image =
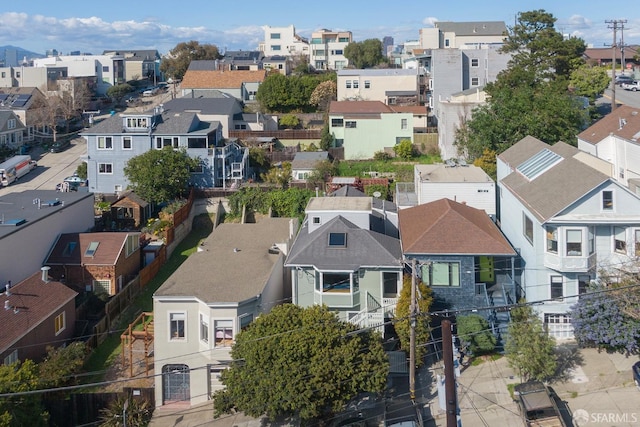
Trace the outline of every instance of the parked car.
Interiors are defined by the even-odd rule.
[[[640,361],[634,364],[632,368],[633,370],[633,375],[634,381],[639,390],[640,390]]]
[[[50,150],[51,153],[55,153],[63,151],[69,147],[70,147],[71,143],[72,142],[68,139],[61,139],[63,140],[59,140],[51,145]]]
[[[617,84],[621,86],[625,83],[630,83],[634,81],[633,77],[627,75],[621,74],[615,77],[615,84]]]
[[[144,96],[153,96],[157,94],[158,93],[158,89],[157,87],[153,87],[146,90],[141,94]]]
[[[635,91],[633,92],[640,90],[640,81],[636,81],[638,80],[627,83],[624,83],[622,84],[622,88],[626,90]]]

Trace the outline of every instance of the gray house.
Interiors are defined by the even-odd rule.
[[[432,289],[435,300],[433,308],[437,310],[477,309],[479,307],[491,307],[486,310],[480,310],[479,314],[487,317],[495,328],[505,327],[509,317],[497,319],[495,310],[490,306],[499,306],[509,302],[514,303],[519,296],[515,286],[514,277],[516,252],[484,210],[475,208],[446,198],[399,211],[399,224],[403,255],[406,260],[416,260],[418,268],[417,274],[425,284]],[[503,324],[497,324],[496,320],[503,320]]]
[[[384,230],[376,227],[375,213],[372,208],[372,197],[320,197],[311,199],[306,210],[306,219],[290,251],[285,264],[292,272],[292,303],[305,307],[324,303],[341,318],[362,327],[382,327],[385,320],[393,314],[402,285],[402,272],[403,266],[399,238],[384,234]]]
[[[168,146],[178,149],[184,148],[191,157],[200,159],[201,168],[192,172],[191,184],[198,187],[223,187],[240,180],[245,179],[248,162],[248,150],[234,142],[228,143],[223,139],[232,125],[234,116],[240,107],[237,100],[221,98],[200,98],[196,99],[176,99],[143,113],[127,113],[117,114],[84,131],[81,135],[87,139],[87,169],[90,191],[98,193],[117,193],[126,189],[129,184],[123,172],[128,160],[153,149],[161,149]]]

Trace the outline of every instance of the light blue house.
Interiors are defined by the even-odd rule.
[[[497,167],[499,217],[502,231],[519,253],[523,261],[522,278],[522,295],[530,302],[541,302],[534,306],[543,319],[549,334],[559,339],[573,338],[573,329],[568,311],[586,290],[590,282],[599,278],[604,271],[616,278],[638,272],[637,258],[640,253],[640,198],[611,177],[612,165],[561,141],[551,146],[528,135],[497,157]]]
[[[86,130],[81,134],[87,141],[87,175],[90,191],[97,193],[115,193],[125,190],[129,184],[123,172],[128,160],[153,149],[161,149],[168,146],[178,149],[185,149],[189,156],[200,159],[200,168],[192,172],[191,185],[199,187],[225,187],[246,178],[248,163],[248,149],[233,142],[229,142],[224,139],[233,123],[234,115],[242,113],[239,104],[235,99],[201,98],[197,99],[175,99],[146,112],[116,114]]]

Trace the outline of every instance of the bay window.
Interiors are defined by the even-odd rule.
[[[558,254],[558,228],[554,226],[546,226],[547,242],[547,252]]]
[[[623,227],[619,227],[615,226],[614,229],[614,249],[616,253],[626,254],[627,250],[626,243],[626,229]]]
[[[567,256],[582,256],[582,230],[567,230],[566,235],[566,250]]]

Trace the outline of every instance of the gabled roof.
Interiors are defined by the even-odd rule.
[[[504,21],[489,21],[467,22],[453,22],[444,21],[440,22],[436,22],[434,26],[445,32],[454,32],[458,36],[489,36],[504,35],[507,30],[507,28]]]
[[[608,175],[588,165],[586,161],[580,159],[584,154],[574,147],[562,142],[550,146],[532,137],[528,136],[515,144],[498,157],[502,160],[506,160],[513,171],[500,181],[501,185],[516,196],[540,222],[544,222],[563,210],[597,187],[610,179]],[[529,179],[517,171],[518,166],[536,155],[541,151],[547,149],[560,156],[562,160],[555,162],[547,169],[536,175],[533,179]]]
[[[221,223],[199,247],[201,250],[189,256],[185,261],[160,287],[155,293],[153,297],[195,297],[206,303],[238,303],[260,295],[263,291],[276,265],[280,255],[269,250],[275,244],[288,242],[292,218],[264,218],[256,223],[247,224],[229,223]]]
[[[4,351],[44,321],[70,301],[74,299],[77,293],[61,283],[55,281],[43,282],[40,272],[11,287],[9,297],[4,291],[0,296],[0,322],[2,329],[0,336],[0,351]],[[5,301],[9,301],[10,309],[4,310]],[[52,323],[51,330],[55,327]]]
[[[578,135],[578,139],[593,144],[597,144],[612,134],[629,141],[637,142],[640,137],[640,108],[634,107],[627,105],[622,105],[596,122]]]
[[[310,234],[306,225],[301,229],[288,255],[285,265],[293,267],[298,266],[314,267],[322,271],[354,271],[364,267],[397,267],[401,265],[402,259],[399,239],[361,228],[341,216],[337,216]],[[330,233],[346,233],[346,247],[328,247]]]
[[[329,110],[330,114],[370,114],[391,113],[395,112],[390,107],[379,101],[331,101]]]
[[[408,254],[492,255],[515,255],[516,253],[499,229],[484,211],[447,199],[441,199],[436,201],[405,209],[399,210],[399,226],[403,253]]]
[[[607,62],[612,62],[612,51],[611,47],[603,47],[601,48],[586,48],[583,55],[588,59],[597,60],[601,60]],[[637,53],[638,45],[629,45],[624,47],[625,57],[628,58],[633,58]],[[619,60],[621,57],[621,52],[619,47],[616,47],[616,58]]]
[[[128,236],[133,234],[137,235],[140,233],[122,232],[101,232],[97,233],[66,233],[59,236],[47,258],[44,264],[51,265],[107,265],[111,266],[116,264],[118,258],[123,250]],[[92,256],[88,256],[87,248],[94,249]]]
[[[317,151],[315,152],[297,152],[291,164],[292,169],[311,169],[315,168],[318,163],[325,160],[328,160],[329,156],[327,151]]]
[[[127,190],[120,194],[117,200],[110,205],[113,207],[118,207],[126,205],[128,206],[128,204],[124,203],[125,200],[129,200],[142,208],[146,207],[150,204],[146,200],[142,199],[138,194],[131,190]]]
[[[173,113],[183,112],[187,111],[196,112],[207,115],[225,115],[232,116],[239,112],[242,112],[242,107],[239,101],[232,97],[215,98],[201,97],[194,98],[186,97],[181,97],[169,101],[164,104],[164,108],[166,112]]]
[[[266,70],[198,70],[187,70],[183,78],[181,85],[181,89],[239,89],[244,83],[255,82],[263,82],[266,76]]]
[[[25,129],[25,126],[19,118],[13,111],[9,110],[0,110],[0,132],[8,132],[10,131],[15,132],[21,129]],[[14,119],[16,122],[13,128],[9,129],[8,122],[10,119]]]

